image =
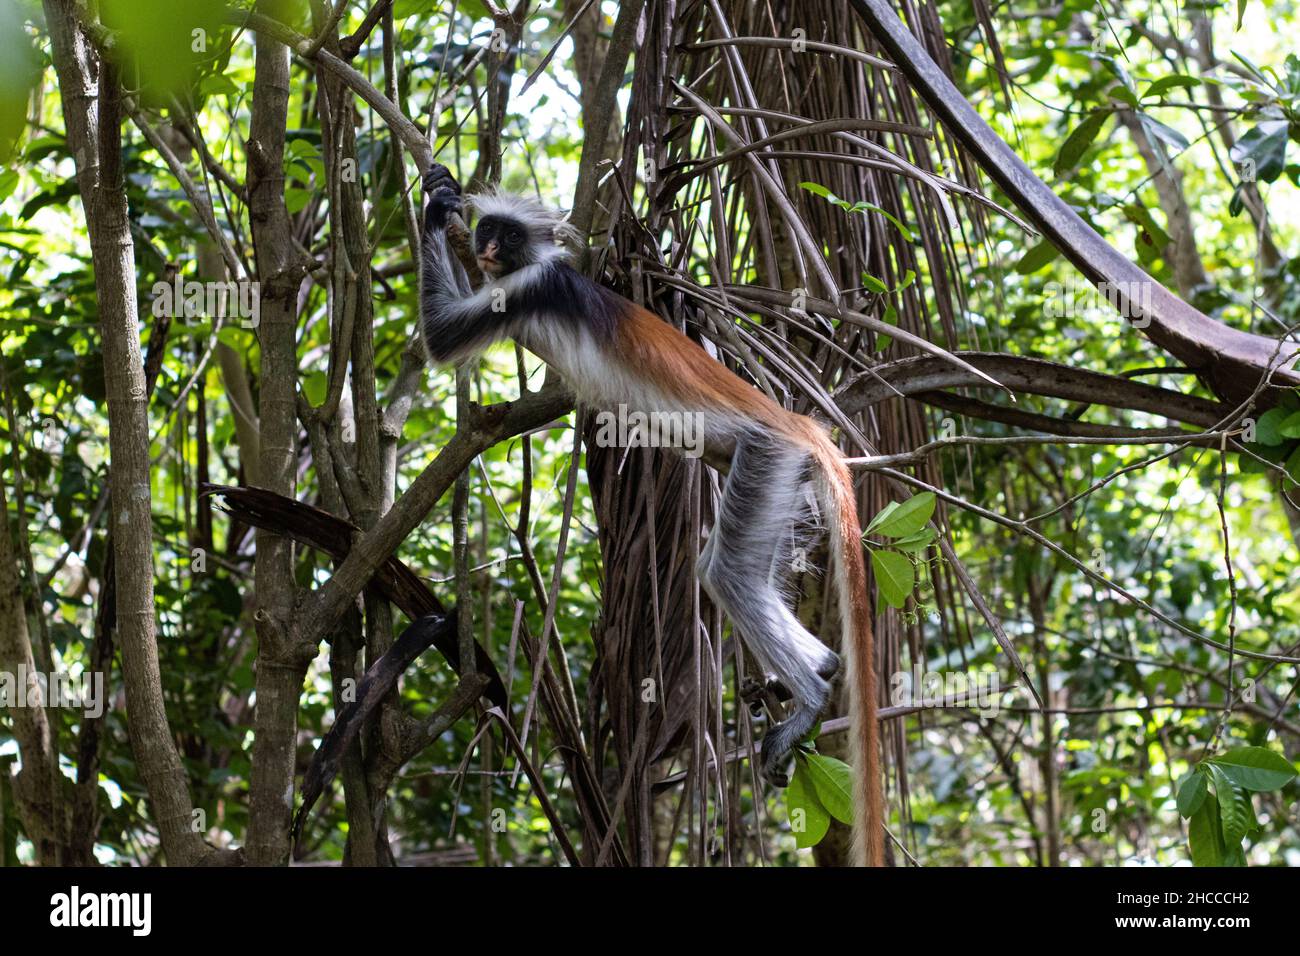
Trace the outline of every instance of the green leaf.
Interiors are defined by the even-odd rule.
[[[1139,202],[1133,202],[1124,204],[1122,211],[1126,219],[1139,227],[1145,233],[1139,238],[1157,250],[1162,250],[1172,239],[1155,219],[1149,209]]]
[[[1188,831],[1189,852],[1194,865],[1200,867],[1216,867],[1222,865],[1224,849],[1220,820],[1216,798],[1211,794],[1193,814],[1189,822]]]
[[[876,277],[864,272],[862,276],[864,287],[867,291],[879,294],[884,294],[888,292],[888,288],[883,281]]]
[[[1237,5],[1237,15],[1236,30],[1240,30],[1243,22],[1248,0],[1238,0]]]
[[[1122,84],[1116,84],[1107,91],[1107,95],[1110,99],[1117,100],[1131,107],[1136,108],[1139,106],[1139,100],[1135,92],[1128,87]]]
[[[218,332],[218,341],[226,345],[237,352],[243,352],[250,348],[253,343],[252,333],[236,325],[226,324]]]
[[[323,371],[314,371],[306,376],[303,382],[303,390],[311,405],[318,406],[324,402],[326,396],[328,383],[327,374]]]
[[[1280,424],[1278,429],[1281,435],[1287,438],[1300,438],[1300,412],[1293,412]]]
[[[1286,411],[1280,408],[1272,408],[1260,416],[1256,424],[1256,442],[1261,445],[1272,446],[1278,446],[1284,444],[1285,438],[1281,430],[1282,424],[1290,418]]]
[[[67,153],[67,145],[64,137],[52,135],[43,135],[31,139],[28,144],[23,157],[28,163],[34,163],[52,153]]]
[[[937,536],[933,528],[927,527],[916,533],[892,542],[892,547],[909,554],[918,554],[927,549]]]
[[[902,608],[913,590],[915,578],[915,568],[911,560],[904,555],[891,551],[872,550],[871,561],[881,595],[888,604],[895,608]]]
[[[931,492],[923,492],[903,501],[882,520],[873,523],[875,533],[886,537],[903,538],[915,534],[924,528],[934,513],[936,505],[935,495]]]
[[[876,332],[874,340],[874,347],[873,351],[879,352],[886,348],[892,341],[892,337],[886,334]],[[887,305],[885,311],[880,317],[882,321],[895,326],[898,324],[898,314],[896,309],[891,305]]]
[[[835,758],[818,754],[808,754],[803,757],[808,769],[808,776],[821,803],[833,817],[843,823],[851,825],[853,821],[852,795],[853,791],[852,770],[848,764]]]
[[[199,84],[199,92],[201,96],[206,97],[216,95],[238,95],[239,87],[232,79],[224,74],[214,74],[203,77]]]
[[[19,172],[15,169],[7,169],[0,173],[0,202],[9,197],[15,190],[19,182]]]
[[[1249,791],[1241,788],[1240,793],[1242,798],[1241,805],[1246,818],[1247,833],[1259,832],[1262,828],[1255,811],[1253,800]]]
[[[1230,54],[1244,66],[1252,77],[1260,84],[1272,88],[1272,85],[1265,74],[1256,64],[1243,54],[1233,49]]]
[[[1176,74],[1161,78],[1151,83],[1143,95],[1143,98],[1159,96],[1170,90],[1180,88],[1194,88],[1202,83],[1198,77],[1181,74]]]
[[[861,213],[874,212],[880,214],[897,227],[906,239],[910,242],[916,242],[916,236],[909,228],[894,215],[888,211],[867,201],[849,202],[838,197],[827,188],[819,184],[811,182],[801,182],[800,187],[820,197],[850,213]]]
[[[1207,762],[1217,768],[1236,786],[1253,791],[1268,791],[1281,788],[1297,776],[1296,768],[1284,757],[1266,748],[1258,747],[1239,747]]]
[[[285,200],[287,213],[294,214],[302,210],[310,202],[313,197],[313,193],[305,189],[294,187],[288,187],[285,191]]]
[[[310,157],[319,159],[321,155],[319,148],[311,141],[305,138],[295,138],[289,140],[285,148],[286,158],[301,159]]]
[[[1074,169],[1078,164],[1083,154],[1097,137],[1105,123],[1111,114],[1111,110],[1100,110],[1091,113],[1071,132],[1062,145],[1053,164],[1053,173],[1059,177]]]
[[[864,534],[871,533],[874,529],[888,518],[892,513],[898,509],[900,503],[896,501],[890,501],[875,515],[864,530]]]
[[[804,758],[800,756],[796,760],[795,771],[786,792],[787,810],[797,847],[801,849],[816,845],[825,835],[829,828],[831,816],[820,801],[810,779]]]
[[[1241,805],[1243,791],[1230,780],[1222,769],[1211,763],[1209,767],[1209,772],[1214,785],[1221,821],[1225,850],[1239,846],[1247,830],[1247,819]]]
[[[1139,113],[1139,120],[1149,137],[1162,141],[1180,152],[1189,148],[1189,142],[1183,134],[1145,113]]]
[[[865,201],[859,201],[852,204],[847,210],[852,213],[859,213],[874,212],[884,217],[897,228],[907,241],[916,243],[917,237],[906,225],[893,214],[881,207]]]
[[[1234,188],[1231,196],[1228,208],[1229,215],[1235,219],[1244,210],[1243,183],[1238,183]]]
[[[1208,783],[1206,774],[1193,770],[1183,777],[1178,788],[1176,800],[1180,816],[1186,819],[1192,817],[1201,807],[1208,793]]]
[[[826,187],[816,183],[806,181],[799,183],[800,187],[818,196],[833,202],[838,198]]]
[[[1300,483],[1300,447],[1297,447],[1286,462],[1286,469],[1293,480]]]
[[[1044,267],[1058,257],[1059,251],[1049,241],[1045,240],[1029,249],[1015,265],[1015,271],[1019,274],[1026,275],[1035,272]]]
[[[1289,125],[1286,118],[1271,118],[1262,119],[1235,143],[1230,153],[1231,160],[1240,168],[1243,180],[1273,182],[1281,175],[1286,165],[1286,153],[1289,135]]]

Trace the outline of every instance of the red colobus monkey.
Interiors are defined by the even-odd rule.
[[[579,397],[594,407],[694,414],[703,422],[705,449],[732,461],[718,513],[696,567],[701,585],[732,622],[766,673],[774,675],[773,689],[791,697],[791,713],[766,731],[762,744],[762,776],[783,787],[789,751],[813,728],[829,697],[840,658],[800,625],[783,596],[791,565],[795,529],[810,519],[809,484],[829,525],[850,694],[855,780],[854,862],[863,865],[882,865],[883,804],[879,768],[873,640],[859,525],[849,470],[824,429],[810,419],[787,411],[714,360],[698,344],[651,313],[584,277],[570,266],[559,242],[567,228],[558,214],[529,199],[497,193],[469,197],[478,216],[473,248],[487,280],[476,292],[446,242],[447,216],[462,209],[461,188],[445,167],[435,164],[422,180],[426,201],[421,257],[421,333],[430,358],[437,364],[457,363],[501,339],[512,338],[556,368]]]

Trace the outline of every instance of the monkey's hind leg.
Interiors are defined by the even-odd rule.
[[[781,590],[789,571],[791,534],[806,505],[802,491],[810,461],[802,449],[768,435],[749,434],[739,438],[715,524],[699,562],[699,575],[702,586],[729,618],[764,670],[775,675],[792,697],[792,711],[785,720],[769,728],[763,742],[762,773],[772,783],[782,787],[789,781],[784,769],[789,752],[815,724],[829,697],[830,682],[838,668],[838,656],[805,630],[785,603]]]

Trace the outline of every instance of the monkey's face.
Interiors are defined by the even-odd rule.
[[[474,241],[476,255],[479,266],[486,275],[496,279],[510,273],[531,261],[528,230],[522,223],[506,217],[490,215],[483,217],[477,224]]]

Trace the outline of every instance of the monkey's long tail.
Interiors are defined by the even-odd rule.
[[[877,690],[873,629],[867,598],[866,570],[851,474],[834,444],[823,434],[814,449],[825,484],[822,497],[828,509],[832,551],[837,566],[835,576],[842,633],[841,649],[845,657],[850,700],[850,750],[854,772],[853,864],[859,866],[883,866],[884,806],[880,768],[877,714]]]

